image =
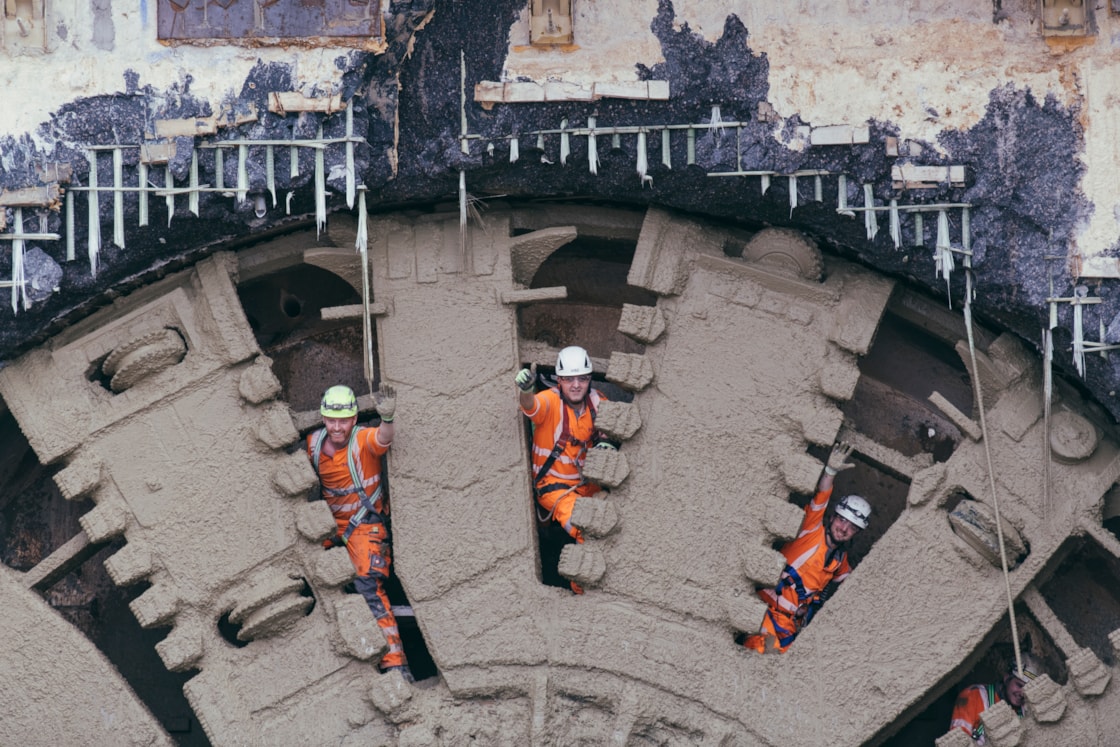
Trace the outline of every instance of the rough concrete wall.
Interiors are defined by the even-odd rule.
[[[287,44],[240,46],[227,43],[163,44],[156,37],[157,13],[167,13],[167,2],[124,3],[47,0],[43,2],[14,4],[4,23],[3,65],[0,69],[0,87],[22,105],[6,108],[0,116],[0,130],[17,138],[26,133],[30,141],[50,151],[54,139],[49,128],[41,130],[40,126],[72,101],[105,95],[145,93],[169,106],[184,106],[183,115],[207,116],[226,107],[238,107],[244,81],[256,66],[278,64],[291,70],[293,90],[317,96],[338,92],[338,58],[349,55],[346,47],[315,47]],[[26,14],[27,35],[20,35],[16,19],[37,5],[45,8],[42,19]],[[192,100],[206,107],[207,111],[189,111]],[[50,70],[49,85],[45,85],[44,69]],[[220,22],[220,14],[216,11],[214,22]]]
[[[355,182],[374,188],[396,173],[397,71],[417,28],[429,17],[431,2],[395,2],[377,55],[351,48],[298,43],[241,47],[220,43],[166,46],[155,41],[156,2],[135,13],[122,6],[102,9],[96,22],[85,15],[94,6],[46,3],[48,31],[71,41],[39,54],[14,44],[10,33],[0,47],[2,74],[28,104],[0,113],[0,228],[13,238],[3,241],[2,275],[14,278],[17,245],[33,257],[24,266],[28,297],[11,301],[17,327],[6,324],[0,337],[20,348],[20,338],[57,330],[105,302],[102,290],[135,287],[138,277],[167,262],[194,261],[220,243],[311,214],[325,215],[327,203],[316,199],[316,192],[334,191],[333,208],[354,202]],[[111,48],[99,51],[85,35],[71,36],[70,23],[85,30],[110,26],[116,30]],[[42,87],[44,64],[73,87]],[[318,160],[323,150],[337,152]]]
[[[103,245],[96,279],[84,260],[68,261],[60,239],[40,241],[29,273],[34,299],[0,338],[10,355],[104,299],[99,294],[170,259],[197,256],[215,244],[353,202],[344,146],[328,147],[323,168],[328,200],[316,206],[313,153],[302,150],[299,176],[290,178],[278,153],[279,197],[268,196],[263,217],[256,217],[254,198],[266,179],[263,148],[252,148],[246,163],[249,192],[201,194],[197,221],[182,197],[169,213],[156,194],[146,227],[131,194],[118,212],[107,195],[96,212],[101,236],[95,239],[79,197],[73,228],[63,218],[56,188],[89,186],[88,147],[124,143],[123,180],[132,185],[139,178],[136,145],[157,119],[215,118],[216,136],[175,136],[169,170],[181,190],[190,181],[191,146],[210,140],[314,139],[321,123],[327,138],[346,138],[345,114],[265,114],[269,92],[338,97],[355,116],[353,132],[370,144],[354,152],[356,181],[367,185],[370,204],[439,199],[454,194],[460,169],[472,194],[578,194],[673,207],[760,225],[796,225],[831,247],[959,301],[964,291],[961,272],[944,281],[931,257],[940,236],[937,212],[928,213],[920,241],[911,212],[902,212],[900,248],[896,247],[883,212],[873,239],[860,214],[838,216],[839,174],[847,175],[846,202],[862,206],[866,182],[877,205],[971,204],[968,237],[960,210],[950,211],[946,243],[973,251],[979,312],[1033,342],[1046,316],[1051,274],[1056,293],[1070,295],[1073,275],[1113,277],[1113,141],[1107,109],[1115,16],[1104,8],[1093,13],[1093,33],[1083,37],[1042,37],[1037,6],[1025,1],[990,7],[960,2],[901,7],[893,3],[679,3],[576,4],[576,43],[559,49],[527,49],[524,2],[436,5],[416,0],[386,6],[384,54],[300,48],[164,47],[154,41],[153,7],[135,15],[115,7],[51,4],[52,33],[68,40],[35,57],[9,44],[5,73],[14,89],[28,90],[42,64],[65,70],[72,84],[23,97],[37,103],[0,114],[7,132],[0,188],[38,192],[50,209],[25,208],[25,230],[38,219],[49,234],[76,234],[79,258],[90,243]],[[600,138],[598,175],[588,173],[586,137],[571,137],[569,167],[561,168],[559,136],[521,139],[525,158],[509,163],[510,136],[585,124],[592,115],[600,127],[648,127],[646,180],[634,174],[639,157],[635,135]],[[544,83],[561,92],[546,102],[479,104],[472,99],[477,83]],[[964,183],[897,188],[892,167],[964,167]],[[585,99],[590,84],[618,85],[667,82],[669,97]],[[869,128],[867,144],[813,146],[806,129],[837,125]],[[688,167],[680,131],[670,144],[670,166],[663,165],[658,125],[697,124],[696,163]],[[779,174],[827,170],[820,202],[810,179],[710,178],[707,172],[739,169]],[[1085,310],[1086,339],[1113,339],[1107,280],[1099,289],[1105,303]],[[1117,413],[1109,396],[1120,376],[1112,362],[1089,358],[1088,385]],[[1073,310],[1060,303],[1057,346],[1059,366],[1073,370],[1066,351],[1076,337]],[[202,150],[200,184],[217,182],[212,151]],[[224,185],[238,185],[239,161],[230,150],[224,163]],[[714,107],[743,128],[709,131]],[[462,153],[460,98],[466,94],[465,130],[478,138]],[[114,182],[113,166],[106,153],[98,165],[100,185]],[[898,156],[888,156],[887,138],[898,138]],[[148,178],[161,187],[161,165]],[[109,231],[121,215],[123,232]]]

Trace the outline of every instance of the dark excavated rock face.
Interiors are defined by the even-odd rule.
[[[883,138],[900,134],[892,122],[872,121],[870,143],[850,146],[787,147],[802,122],[797,113],[782,112],[783,121],[760,121],[759,112],[769,93],[770,60],[751,50],[750,29],[730,15],[717,42],[709,42],[676,19],[672,2],[662,0],[650,28],[661,44],[664,62],[635,68],[642,79],[669,81],[671,100],[498,104],[488,111],[472,101],[476,82],[501,79],[511,23],[525,4],[520,0],[472,3],[408,0],[392,3],[384,54],[343,51],[334,60],[352,107],[354,132],[366,142],[355,148],[355,166],[371,209],[454,199],[461,169],[472,196],[555,197],[666,207],[756,228],[782,225],[805,231],[827,248],[945,297],[946,285],[932,263],[937,213],[927,214],[923,246],[915,246],[911,230],[896,250],[882,213],[878,236],[868,241],[862,218],[837,215],[834,190],[816,203],[805,180],[791,212],[788,180],[776,176],[764,195],[757,177],[711,177],[708,173],[741,169],[785,173],[809,169],[848,174],[848,204],[863,205],[862,182],[873,183],[877,204],[891,199],[891,167],[901,160],[886,155]],[[1076,112],[1011,85],[992,90],[986,114],[972,129],[944,133],[937,146],[920,142],[922,165],[965,165],[967,185],[908,192],[910,203],[969,202],[977,314],[1037,345],[1050,286],[1067,294],[1070,282],[1065,259],[1046,260],[1064,246],[1091,209],[1078,187],[1083,167],[1077,158],[1083,133]],[[291,215],[278,208],[257,219],[251,202],[203,193],[198,219],[188,213],[182,196],[169,223],[163,199],[151,196],[149,226],[138,226],[136,197],[125,199],[125,249],[111,245],[112,199],[102,196],[100,211],[104,244],[96,277],[84,262],[66,263],[60,241],[40,247],[63,267],[59,290],[13,318],[7,305],[0,312],[0,358],[11,358],[102,301],[107,291],[120,292],[220,247],[279,230],[313,216],[313,154],[302,149],[298,177],[289,179],[287,153],[277,153],[278,201],[291,192]],[[141,73],[129,72],[123,93],[76,100],[60,108],[42,128],[40,141],[52,144],[46,153],[29,138],[10,134],[0,145],[5,157],[0,189],[16,189],[37,183],[36,164],[57,162],[71,167],[75,186],[88,185],[86,146],[141,142],[151,118],[211,117],[210,105],[191,94],[189,75],[173,91],[157,92],[144,86]],[[218,139],[280,140],[345,135],[344,114],[284,116],[268,112],[268,94],[292,89],[293,69],[284,63],[259,63],[245,79],[236,100],[223,102],[227,119]],[[613,149],[609,135],[598,137],[599,174],[588,171],[587,137],[573,137],[567,166],[559,163],[559,135],[547,135],[539,152],[530,131],[585,124],[592,116],[599,127],[647,126],[648,181],[638,178],[636,137],[627,136]],[[688,165],[685,137],[678,131],[671,140],[671,168],[663,167],[659,124],[710,123],[716,105],[723,121],[744,122],[740,130],[697,128],[694,164]],[[328,209],[345,208],[344,149],[330,148],[326,157]],[[1117,415],[1108,395],[1120,379],[1115,363],[1095,357],[1088,363],[1088,386]],[[466,67],[467,129],[481,136],[465,155],[460,148],[461,59]],[[169,166],[179,183],[189,178],[191,138],[180,138]],[[225,151],[224,184],[237,184],[236,149]],[[958,270],[949,283],[954,307],[962,305],[965,276]],[[258,155],[247,163],[253,185],[264,182],[264,160]],[[135,182],[138,152],[124,151],[125,180]],[[98,159],[98,183],[112,183],[111,159]],[[1068,340],[1059,333],[1057,361],[1069,371]],[[520,134],[520,159],[511,165],[507,141]],[[87,236],[85,209],[77,209],[75,235]],[[52,213],[45,230],[61,231],[62,213]],[[203,151],[201,168],[212,174],[214,151]],[[254,109],[257,119],[235,126],[232,118]],[[10,252],[0,256],[0,276],[11,274]],[[959,241],[960,216],[954,212],[950,232]],[[1085,313],[1089,329],[1097,329],[1096,308]],[[1066,330],[1072,313],[1066,305],[1059,316]]]

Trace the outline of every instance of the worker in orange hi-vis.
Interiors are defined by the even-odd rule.
[[[324,548],[344,544],[357,573],[355,588],[365,599],[385,637],[389,649],[379,664],[383,671],[398,669],[407,681],[412,679],[404,654],[397,624],[383,585],[388,576],[391,559],[388,531],[385,522],[388,509],[381,477],[381,457],[388,451],[395,434],[394,420],[396,400],[393,388],[382,385],[375,397],[375,406],[381,421],[378,427],[357,426],[358,405],[354,392],[347,386],[331,386],[323,395],[320,411],[324,426],[307,437],[307,452],[320,481],[322,496],[328,503],[337,525],[338,534],[324,542]]]
[[[1029,653],[1021,653],[1022,671],[1018,670],[1013,660],[1001,683],[995,684],[978,684],[969,686],[960,692],[955,703],[951,718],[950,730],[960,729],[966,732],[979,746],[988,743],[980,716],[983,712],[998,702],[1006,701],[1021,719],[1024,712],[1025,699],[1023,689],[1026,684],[1040,676],[1043,670],[1038,660]]]
[[[858,532],[867,527],[871,512],[869,502],[857,495],[849,495],[840,500],[831,515],[826,515],[835,475],[841,471],[855,466],[849,459],[853,447],[846,444],[837,444],[833,448],[817,487],[816,495],[808,505],[797,536],[780,549],[787,563],[776,586],[758,591],[759,597],[767,603],[768,609],[758,633],[747,637],[743,645],[761,653],[785,651],[824,601],[822,594],[831,582],[839,583],[845,580],[851,570],[847,559],[847,544]]]
[[[534,495],[541,510],[548,513],[542,520],[554,519],[579,543],[583,542],[582,532],[571,524],[572,512],[577,498],[594,495],[601,490],[601,486],[583,479],[582,470],[588,448],[617,448],[594,427],[598,406],[607,398],[591,387],[592,364],[586,349],[570,345],[559,352],[556,365],[557,386],[535,393],[536,365],[520,370],[514,379],[519,391],[520,409],[533,423],[532,464]],[[583,593],[578,584],[571,582],[573,592]]]

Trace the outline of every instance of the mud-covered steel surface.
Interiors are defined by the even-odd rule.
[[[872,346],[885,312],[920,319],[892,281],[853,264],[822,257],[810,241],[779,234],[752,259],[730,256],[725,247],[743,234],[664,212],[553,208],[493,208],[461,245],[457,213],[391,213],[370,221],[370,262],[376,297],[379,371],[398,390],[398,434],[390,454],[395,564],[439,676],[414,685],[374,667],[384,643],[360,596],[343,593],[353,571],[344,552],[320,544],[333,525],[323,503],[304,500],[313,479],[294,424],[315,421],[277,398],[284,388],[259,350],[232,281],[243,273],[253,283],[309,264],[330,271],[351,288],[361,283],[350,247],[358,226],[339,218],[319,246],[283,239],[205,261],[117,301],[0,371],[0,396],[64,496],[94,502],[79,522],[91,542],[117,541],[104,566],[118,586],[149,585],[129,606],[142,627],[170,629],[155,649],[168,670],[194,673],[183,688],[198,721],[214,744],[361,739],[374,742],[548,744],[603,738],[823,745],[885,739],[907,721],[908,708],[939,698],[985,654],[1006,613],[999,569],[951,526],[947,513],[961,494],[989,502],[984,443],[964,438],[938,461],[920,460],[857,430],[865,415],[842,411],[862,381],[859,360]],[[559,568],[588,587],[583,597],[540,582],[528,487],[529,457],[511,380],[524,361],[551,364],[557,347],[518,335],[517,305],[536,297],[511,278],[522,256],[565,225],[591,241],[609,236],[635,242],[626,282],[652,295],[604,319],[643,345],[635,352],[592,350],[605,379],[634,395],[602,416],[623,447],[589,458],[586,473],[615,489],[580,506],[572,518],[589,530],[586,544],[566,547]],[[1069,660],[1069,685],[1046,691],[1063,704],[1059,719],[1024,721],[1022,745],[1099,740],[1116,728],[1115,690],[1098,687],[1112,672],[1098,639],[1087,651],[1073,642],[1087,627],[1060,622],[1038,590],[1073,534],[1084,534],[1110,557],[1120,544],[1099,523],[1101,501],[1120,474],[1120,454],[1110,425],[1074,392],[1060,388],[1059,407],[1100,432],[1091,449],[1051,466],[1061,496],[1046,498],[1037,448],[1043,426],[1038,360],[1007,333],[984,336],[975,372],[985,385],[987,424],[1004,515],[1030,547],[1009,580],[1043,630],[1035,645],[1054,661]],[[837,491],[867,493],[877,512],[855,572],[785,656],[759,656],[734,643],[735,634],[755,629],[764,608],[751,592],[774,579],[783,564],[772,548],[794,532],[801,513],[787,498],[810,493],[823,465],[814,455],[839,438],[854,440],[861,469],[837,479]],[[98,370],[118,367],[162,340],[173,329],[189,350],[182,359],[156,356],[125,390],[114,394]],[[68,669],[98,679],[99,655],[68,645]],[[804,706],[804,688],[828,671],[827,690],[812,707]],[[144,707],[121,685],[105,693],[138,713]],[[22,723],[5,724],[4,741],[25,742],[29,733]],[[55,614],[41,604],[24,625]],[[221,631],[226,621],[238,626],[237,645]],[[935,313],[924,317],[931,328],[952,323]],[[883,486],[884,464],[901,489]]]
[[[27,291],[0,306],[0,398],[61,494],[83,508],[80,530],[49,561],[78,562],[83,541],[113,548],[103,567],[118,586],[142,590],[129,604],[138,625],[168,634],[154,647],[214,744],[348,741],[401,744],[632,742],[757,744],[880,744],[928,714],[931,740],[946,726],[937,709],[958,686],[1006,667],[1007,612],[988,474],[1022,548],[1008,579],[1023,625],[1052,673],[1029,689],[1030,716],[991,715],[993,744],[1103,744],[1120,731],[1114,617],[1073,603],[1116,582],[1117,357],[1088,356],[1084,387],[1058,380],[1047,434],[1038,343],[1051,297],[1072,298],[1081,272],[1091,305],[1058,301],[1055,368],[1070,375],[1076,340],[1115,342],[1115,215],[1114,14],[1097,13],[1098,36],[1042,40],[1033,2],[908,7],[894,3],[623,0],[606,9],[576,2],[573,45],[529,48],[527,3],[407,0],[383,4],[384,43],[376,49],[160,45],[155,4],[47,5],[47,18],[2,19],[0,83],[22,105],[0,113],[0,284],[23,276]],[[374,668],[383,641],[359,596],[344,592],[353,570],[344,554],[320,547],[332,524],[322,504],[303,500],[313,480],[295,430],[314,424],[316,391],[342,377],[361,390],[358,235],[369,236],[378,377],[398,387],[400,435],[387,461],[394,508],[394,562],[439,676],[414,685]],[[545,366],[569,343],[587,343],[602,376],[629,399],[604,413],[626,441],[617,454],[595,453],[586,470],[613,493],[577,506],[590,540],[563,550],[556,570],[588,587],[582,598],[544,583],[528,494],[528,455],[511,377],[528,360]],[[762,618],[754,586],[772,582],[831,442],[852,440],[861,465],[837,482],[872,499],[877,522],[853,549],[859,567],[785,657],[757,657],[733,642]],[[161,744],[169,736],[99,654],[37,599],[53,573],[43,562],[5,575],[6,623],[42,636],[4,661],[11,698],[35,718],[3,722],[0,742],[32,743],[40,712],[83,684],[78,714],[101,713],[107,743]],[[889,344],[935,337],[944,392],[891,379]],[[626,265],[595,279],[611,293],[585,296],[566,246],[601,246],[594,259]],[[538,85],[547,101],[475,103],[476,85]],[[972,265],[979,330],[973,364],[960,315],[967,259]],[[965,178],[899,185],[899,167],[963,168]],[[83,715],[53,723],[59,738],[92,734]],[[958,250],[947,282],[933,257],[938,241]],[[72,677],[36,679],[36,666],[59,659]],[[645,98],[584,95],[643,83]],[[982,505],[965,524],[947,516],[966,500]],[[886,209],[892,199],[902,205],[897,248]],[[967,389],[981,382],[985,417]]]

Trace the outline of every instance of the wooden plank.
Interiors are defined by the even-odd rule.
[[[26,588],[44,592],[71,571],[82,564],[105,545],[91,542],[83,530],[32,568],[22,576]]]

